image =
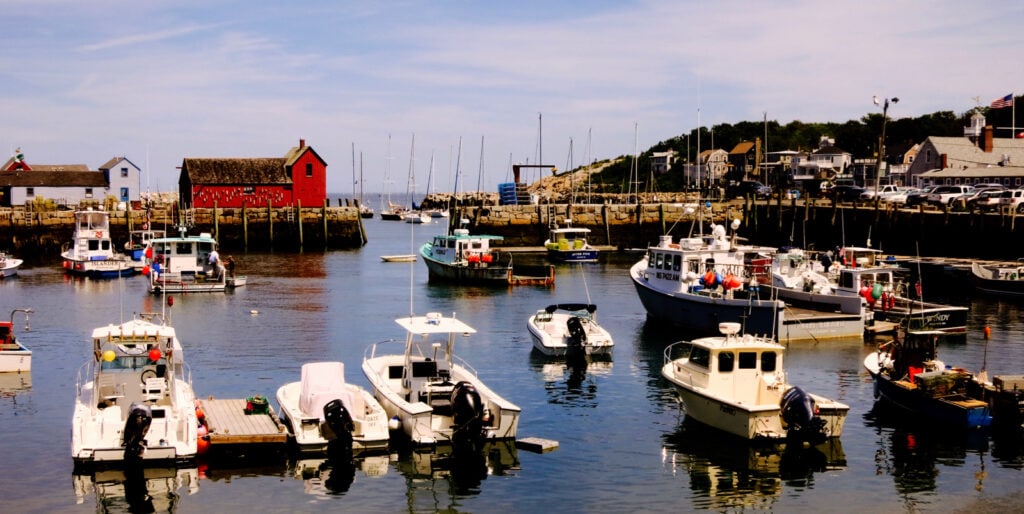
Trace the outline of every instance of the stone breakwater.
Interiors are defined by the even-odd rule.
[[[696,235],[698,214],[705,220],[704,233],[709,234],[707,220],[727,226],[733,219],[741,219],[738,235],[747,242],[772,246],[792,246],[823,250],[841,246],[869,246],[894,255],[969,258],[1013,261],[1024,256],[1024,218],[1019,219],[1015,213],[982,213],[901,209],[876,209],[868,206],[835,206],[831,202],[799,203],[795,201],[763,203],[733,201],[716,203],[699,211],[694,203],[688,204],[522,205],[457,207],[450,220],[453,225],[461,218],[468,220],[470,233],[502,235],[506,246],[540,246],[547,237],[549,225],[563,226],[569,218],[575,227],[590,228],[590,244],[608,245],[618,248],[643,248],[656,242],[661,234],[670,234],[675,239]]]
[[[224,250],[271,250],[290,251],[322,249],[347,249],[358,248],[366,244],[367,236],[356,206],[339,207],[195,209],[181,210],[171,207],[143,210],[111,211],[110,222],[111,239],[119,247],[128,241],[130,230],[141,230],[147,221],[152,229],[165,230],[168,235],[177,235],[176,227],[183,224],[188,228],[187,234],[211,233],[216,237]],[[32,211],[21,208],[0,208],[0,241],[10,241],[10,244],[0,243],[0,250],[7,250],[30,262],[56,259],[64,246],[70,243],[74,232],[74,211]]]

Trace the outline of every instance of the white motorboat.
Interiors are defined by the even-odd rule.
[[[440,443],[468,443],[477,444],[489,439],[515,439],[521,409],[488,388],[472,368],[454,355],[454,343],[458,335],[468,335],[476,332],[472,327],[453,317],[445,317],[438,313],[424,315],[395,319],[407,332],[404,351],[397,353],[380,353],[381,345],[399,343],[393,340],[374,344],[367,348],[362,368],[374,391],[375,396],[393,422],[418,446]]]
[[[740,334],[740,323],[721,323],[720,328],[722,335],[673,344],[666,348],[662,376],[670,382],[677,391],[688,418],[749,440],[784,440],[818,444],[829,437],[840,437],[849,406],[805,391],[788,383],[783,364],[784,347],[768,337]],[[685,356],[673,357],[688,346],[689,351]]]
[[[14,258],[4,252],[0,252],[0,278],[15,276],[19,267],[23,264],[23,260]]]
[[[547,356],[586,355],[610,355],[614,344],[609,332],[598,324],[596,318],[596,304],[566,303],[564,304],[554,304],[538,311],[528,319],[527,324],[535,349]]]
[[[417,260],[417,256],[414,254],[398,254],[394,255],[385,255],[381,256],[382,262],[413,262]]]
[[[424,212],[420,211],[407,211],[403,216],[404,221],[408,223],[421,224],[427,224],[431,223],[432,219],[430,215]]]
[[[178,236],[153,239],[146,252],[147,266],[143,268],[143,273],[148,275],[150,283],[149,289],[152,294],[203,292],[223,292],[246,285],[246,276],[235,274],[233,258],[229,256],[211,263],[210,255],[217,251],[218,243],[210,233],[202,233],[197,236],[190,236],[183,233]]]
[[[26,316],[26,331],[28,327],[28,317],[33,311],[29,309],[16,309],[12,311],[10,321],[0,321],[0,373],[18,373],[31,371],[32,351],[23,345],[14,335],[14,317],[17,312],[23,312]]]
[[[197,456],[199,425],[190,374],[184,364],[183,350],[175,331],[159,313],[146,313],[119,325],[112,324],[94,329],[91,338],[91,358],[80,367],[76,382],[76,396],[72,421],[71,454],[77,466],[107,461],[130,463],[145,462],[190,462]]]
[[[389,437],[388,419],[384,410],[369,392],[363,388],[344,380],[344,364],[340,362],[314,362],[301,365],[301,381],[281,385],[276,394],[280,409],[281,420],[289,430],[289,435],[301,452],[353,451],[357,452],[378,449],[386,449]]]
[[[75,227],[71,243],[64,246],[61,256],[63,268],[72,274],[98,278],[125,276],[135,273],[131,258],[121,253],[116,252],[110,236],[109,211],[95,211],[91,209],[75,212]]]

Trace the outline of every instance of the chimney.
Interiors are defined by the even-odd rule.
[[[301,138],[300,137],[299,144],[299,149],[305,148],[305,140]]]
[[[986,125],[983,129],[983,144],[982,148],[984,152],[989,153],[993,152],[993,127],[990,125]]]
[[[941,154],[940,157],[941,160],[940,169],[947,169],[948,167],[948,155],[946,154]]]

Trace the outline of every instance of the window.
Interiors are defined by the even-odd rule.
[[[128,201],[129,199],[129,188],[127,187],[124,187],[120,188],[120,200],[123,201]]]
[[[129,176],[129,172],[127,167],[122,167],[121,170],[121,177],[127,177]]]
[[[739,355],[739,369],[756,369],[757,361],[757,352],[741,352]]]
[[[34,197],[34,187],[27,187],[26,190],[26,196],[32,197],[33,195]]]
[[[764,352],[761,357],[761,371],[765,373],[772,372],[776,371],[777,355],[775,352]]]
[[[690,351],[689,362],[695,365],[706,368],[709,366],[710,354],[708,350],[704,348],[693,346]]]
[[[85,188],[85,197],[88,198],[92,198],[93,196],[93,188]]]
[[[312,163],[306,163],[306,177],[313,177],[313,167]]]
[[[735,363],[735,355],[731,352],[720,352],[718,355],[718,372],[729,372],[733,371]]]

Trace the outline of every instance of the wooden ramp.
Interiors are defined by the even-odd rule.
[[[267,414],[245,414],[247,399],[208,399],[200,400],[201,407],[206,416],[210,445],[271,444],[285,444],[287,440],[287,432],[269,405]]]

